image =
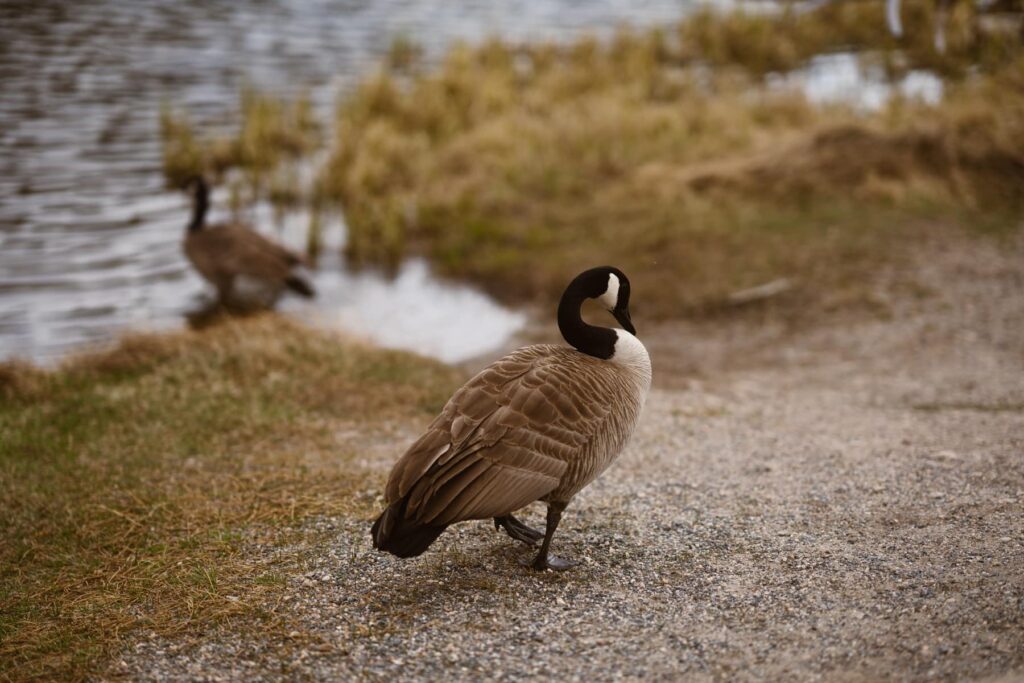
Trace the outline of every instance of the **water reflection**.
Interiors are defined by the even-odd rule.
[[[936,104],[942,99],[944,81],[932,72],[921,70],[912,70],[893,83],[889,80],[881,66],[864,64],[860,56],[854,53],[838,53],[814,57],[807,66],[786,74],[772,74],[767,78],[768,87],[795,89],[802,92],[812,104],[848,104],[866,111],[880,110],[894,96],[920,100],[928,104]]]
[[[444,283],[432,277],[426,262],[420,259],[405,261],[394,279],[383,278],[379,273],[367,272],[351,274],[341,269],[328,269],[316,279],[319,295],[325,302],[318,306],[294,298],[283,303],[284,310],[294,311],[311,322],[331,328],[341,328],[367,338],[384,347],[410,350],[449,362],[456,362],[486,353],[525,325],[525,315],[499,307],[486,296],[470,288]]]
[[[353,272],[345,267],[340,256],[345,237],[344,224],[339,216],[329,216],[324,219],[322,238],[323,253],[312,279],[318,295],[313,301],[289,295],[282,300],[279,309],[315,325],[345,331],[365,338],[383,347],[410,350],[449,362],[456,362],[483,354],[499,345],[524,326],[526,319],[524,314],[506,309],[472,287],[436,279],[423,259],[408,259],[393,273],[386,274],[374,269]],[[276,222],[269,205],[261,203],[253,211],[252,220],[255,225],[275,225],[272,237],[297,252],[305,240],[309,217],[305,211],[290,212]]]

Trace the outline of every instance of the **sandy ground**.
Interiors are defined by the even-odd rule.
[[[280,603],[296,625],[290,636],[255,639],[224,629],[195,642],[142,637],[115,665],[110,676],[150,680],[358,679],[765,680],[1024,680],[1024,244],[926,246],[918,267],[927,296],[890,297],[884,275],[877,286],[891,317],[828,322],[807,332],[745,319],[728,323],[664,325],[647,336],[657,380],[635,438],[616,466],[575,500],[555,539],[555,553],[582,561],[572,572],[537,574],[517,564],[532,553],[480,521],[453,527],[425,556],[404,562],[371,550],[367,520],[321,519],[315,524],[321,543],[307,550],[306,570],[288,577]],[[383,443],[368,444],[367,456],[383,475],[420,425],[402,425]],[[527,520],[541,527],[543,511],[535,505]]]

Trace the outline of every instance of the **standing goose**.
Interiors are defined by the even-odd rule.
[[[558,345],[533,345],[515,351],[485,368],[455,393],[429,428],[392,467],[385,494],[386,508],[371,528],[374,547],[403,558],[421,555],[449,525],[465,520],[493,518],[497,530],[503,528],[511,537],[531,545],[544,540],[531,566],[536,569],[565,569],[575,564],[549,555],[550,543],[565,508],[576,494],[603,472],[621,452],[633,432],[651,383],[651,366],[647,351],[635,335],[629,312],[630,285],[623,272],[607,265],[582,272],[566,288],[558,308],[558,329],[572,348]],[[591,326],[583,321],[580,308],[586,299],[596,299],[625,329]],[[546,530],[543,534],[523,524],[512,513],[535,501],[547,502]]]
[[[271,307],[287,288],[305,297],[313,297],[315,292],[302,270],[303,260],[296,254],[275,243],[246,226],[238,224],[220,224],[206,227],[205,220],[209,202],[209,189],[204,179],[199,177],[191,182],[193,194],[193,212],[183,245],[185,254],[199,273],[216,288],[222,303],[244,307]]]

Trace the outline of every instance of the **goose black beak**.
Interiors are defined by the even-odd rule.
[[[632,323],[629,311],[627,307],[613,310],[612,313],[615,318],[622,326],[624,330],[634,335],[636,334],[636,330]]]

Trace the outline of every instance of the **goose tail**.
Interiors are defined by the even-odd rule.
[[[294,292],[306,298],[313,298],[316,294],[315,290],[308,279],[299,274],[292,273],[285,280],[285,285]]]
[[[440,526],[419,524],[404,517],[407,499],[403,498],[389,505],[372,526],[371,533],[375,549],[388,552],[401,558],[415,557],[423,553],[438,537],[446,529],[447,525]]]

